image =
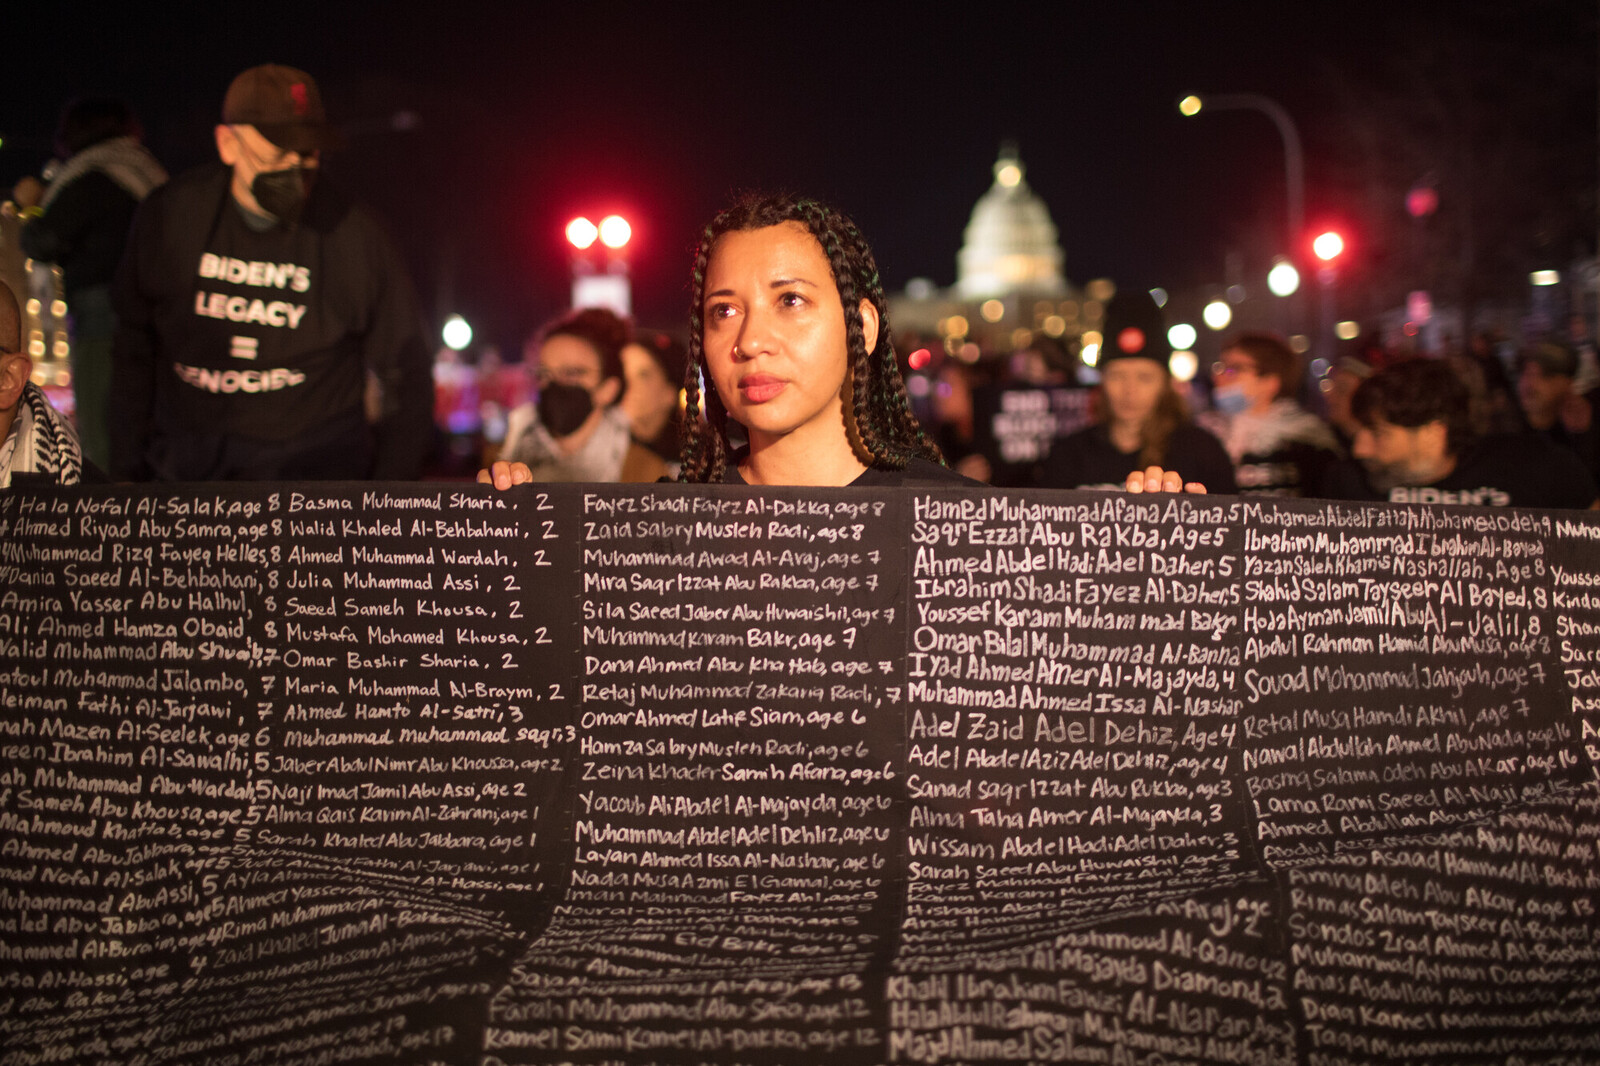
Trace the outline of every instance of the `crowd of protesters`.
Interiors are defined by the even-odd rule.
[[[679,475],[681,441],[700,439],[693,354],[668,333],[639,329],[605,309],[578,309],[544,325],[527,343],[520,363],[442,353],[430,371],[414,294],[382,227],[320,177],[320,155],[338,142],[309,74],[271,64],[242,72],[227,90],[216,131],[219,162],[171,180],[141,146],[139,120],[118,100],[77,100],[64,109],[51,168],[16,185],[10,207],[28,255],[60,265],[72,313],[76,433],[32,384],[16,313],[0,314],[0,475],[54,473],[55,479],[202,480],[451,476],[502,459],[541,480],[646,482]],[[1175,381],[1162,313],[1146,293],[1132,289],[1109,300],[1093,371],[1066,346],[966,364],[953,358],[913,367],[905,397],[948,464],[969,477],[1009,487],[1112,488],[1152,466],[1217,492],[1404,502],[1578,508],[1595,506],[1600,466],[1599,374],[1583,323],[1512,349],[1478,339],[1455,355],[1387,353],[1369,342],[1313,380],[1283,337],[1247,332],[1230,338],[1198,381]],[[1027,452],[998,449],[983,397],[1039,389],[1078,395]]]

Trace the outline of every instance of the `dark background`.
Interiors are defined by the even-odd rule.
[[[1282,142],[1265,115],[1244,110],[1181,118],[1174,103],[1189,91],[1265,93],[1291,111],[1306,143],[1307,227],[1337,223],[1351,237],[1346,272],[1365,304],[1391,307],[1410,287],[1482,302],[1526,286],[1526,270],[1592,254],[1596,224],[1596,5],[1562,0],[1503,3],[1142,3],[966,4],[945,13],[915,4],[447,4],[222,0],[210,3],[30,5],[7,13],[0,180],[8,184],[46,161],[58,106],[77,94],[121,94],[142,114],[151,148],[174,172],[212,156],[211,128],[232,75],[262,61],[310,70],[349,140],[327,172],[381,210],[404,250],[430,316],[463,312],[484,338],[511,347],[568,300],[567,219],[621,211],[633,221],[634,300],[641,323],[677,328],[684,321],[689,257],[699,228],[737,189],[778,187],[829,198],[854,216],[872,242],[891,290],[920,275],[950,285],[963,229],[1003,141],[1012,139],[1062,235],[1068,278],[1181,288],[1222,282],[1229,250],[1253,273],[1285,245]],[[1439,189],[1439,213],[1419,223],[1404,213],[1405,190],[1422,180]]]

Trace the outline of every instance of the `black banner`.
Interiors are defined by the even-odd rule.
[[[1586,514],[1062,492],[547,486],[508,491],[417,485],[270,485],[0,493],[0,1063],[1074,1061],[1143,1063],[1580,1062],[1600,1059],[1600,789],[1600,520]]]

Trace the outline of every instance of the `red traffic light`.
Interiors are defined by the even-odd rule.
[[[589,248],[600,235],[599,228],[586,217],[578,217],[569,222],[565,231],[566,238],[576,249],[583,250]]]
[[[1338,232],[1329,230],[1322,233],[1315,237],[1312,243],[1313,252],[1319,259],[1325,262],[1331,262],[1340,256],[1345,248],[1345,241]]]

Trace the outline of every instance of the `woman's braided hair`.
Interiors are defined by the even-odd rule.
[[[900,470],[915,456],[942,463],[941,454],[912,414],[891,338],[883,289],[871,250],[850,218],[818,201],[787,196],[751,194],[719,214],[703,231],[694,261],[690,315],[689,361],[685,382],[687,403],[680,480],[691,482],[719,481],[731,450],[727,434],[727,411],[714,388],[701,389],[704,366],[704,327],[702,303],[709,260],[716,240],[725,233],[758,229],[793,221],[803,224],[824,249],[843,306],[850,366],[851,407],[848,418],[851,442],[863,464]],[[861,299],[868,299],[879,313],[879,330],[875,350],[867,352],[860,306]]]

